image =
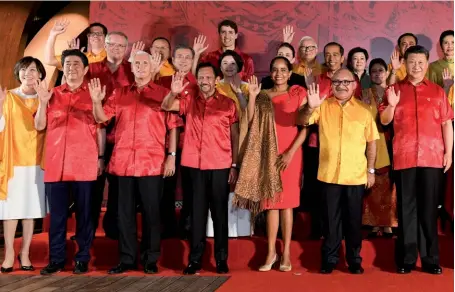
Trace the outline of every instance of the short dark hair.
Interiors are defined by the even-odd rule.
[[[442,48],[442,43],[443,45],[444,38],[451,35],[452,36],[454,36],[454,30],[447,30],[443,32],[442,32],[439,39],[439,43],[441,48]]]
[[[402,37],[403,38],[409,36],[414,38],[415,40],[416,45],[418,44],[418,40],[416,36],[414,34],[410,33],[405,33],[403,34],[399,37],[397,43],[399,47],[400,45]]]
[[[221,68],[222,60],[227,56],[232,56],[238,68],[238,72],[240,72],[242,70],[244,63],[240,55],[234,51],[232,50],[227,50],[220,56],[219,61],[219,65],[218,63],[219,68]]]
[[[90,33],[90,29],[93,27],[101,27],[103,31],[104,35],[107,35],[108,31],[107,27],[104,25],[100,23],[96,22],[95,23],[91,23],[88,28],[88,33]]]
[[[347,68],[352,71],[353,71],[352,60],[354,56],[354,54],[359,53],[363,53],[367,62],[368,58],[369,60],[369,56],[367,50],[363,48],[359,47],[354,47],[356,48],[351,49],[348,54],[347,61]]]
[[[286,64],[287,67],[289,71],[292,71],[293,67],[290,61],[286,58],[282,56],[277,56],[273,58],[270,64],[270,66],[269,71],[271,72],[273,68],[274,63],[278,60],[283,60]]]
[[[404,59],[407,60],[408,56],[411,54],[424,54],[427,60],[429,60],[429,51],[425,48],[423,46],[417,45],[416,46],[412,46],[407,49],[404,55]]]
[[[330,46],[338,46],[340,51],[340,53],[343,57],[344,53],[344,47],[340,44],[336,42],[330,42],[324,46],[324,50],[323,51],[325,55],[326,48]]]
[[[381,58],[375,58],[370,61],[369,67],[368,69],[369,75],[371,75],[371,71],[374,65],[381,65],[387,72],[388,68],[387,63]]]
[[[282,42],[278,48],[278,50],[283,47],[289,48],[292,52],[292,56],[295,57],[295,50],[293,46],[289,43],[287,42],[283,42],[283,44]]]
[[[19,74],[20,70],[24,68],[28,68],[32,63],[35,63],[37,69],[41,76],[40,81],[44,80],[46,76],[46,71],[43,65],[39,59],[29,56],[27,56],[22,58],[15,64],[14,69],[14,76],[17,81],[20,82]]]
[[[176,46],[175,47],[172,51],[172,56],[175,57],[175,54],[177,50],[182,49],[190,50],[193,58],[194,58],[195,54],[194,49],[191,47],[187,45],[180,44]]]
[[[196,72],[196,76],[197,78],[200,69],[205,68],[212,68],[212,69],[214,73],[215,77],[219,76],[218,71],[219,73],[218,68],[217,68],[212,64],[209,62],[202,62],[197,65]]]
[[[167,42],[169,47],[169,49],[171,49],[171,45],[169,40],[167,38],[163,37],[155,37],[157,38],[153,39],[152,44],[152,46],[154,42],[158,40],[163,40]]]
[[[76,56],[80,58],[85,68],[86,67],[90,64],[89,63],[87,56],[79,50],[77,49],[70,49],[68,50],[64,50],[62,53],[61,62],[62,68],[64,65],[65,59],[70,56]]]
[[[230,20],[222,20],[218,25],[218,33],[220,33],[223,26],[227,26],[232,28],[233,30],[234,28],[235,33],[238,33],[238,29],[237,25],[234,21]]]

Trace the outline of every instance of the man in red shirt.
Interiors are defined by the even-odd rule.
[[[412,46],[405,51],[404,62],[408,76],[387,90],[387,98],[380,108],[381,123],[387,125],[393,122],[394,133],[393,146],[393,163],[396,174],[397,200],[398,219],[399,224],[395,255],[398,273],[403,274],[410,273],[415,267],[417,259],[417,250],[420,254],[423,271],[433,274],[441,274],[442,270],[439,264],[439,258],[437,216],[438,199],[442,185],[443,173],[449,169],[452,163],[453,135],[453,129],[452,125],[453,113],[443,89],[425,78],[428,66],[429,52],[421,46]]]
[[[114,31],[107,34],[105,40],[105,48],[108,56],[103,60],[89,65],[89,71],[86,77],[87,81],[93,78],[99,78],[102,84],[106,86],[107,95],[110,96],[114,89],[133,84],[134,80],[134,76],[131,69],[131,64],[124,59],[128,44],[128,38],[123,32]],[[106,177],[109,183],[108,186],[108,195],[107,210],[103,219],[103,225],[106,235],[113,239],[118,239],[117,220],[117,209],[118,185],[115,177],[104,172],[98,179],[95,185],[95,189],[93,195],[92,211],[95,231],[98,226],[99,217],[104,194]],[[104,158],[106,166],[108,164],[113,150],[114,124],[113,120],[100,130],[105,131],[107,136],[107,140]]]
[[[218,273],[227,273],[229,269],[227,264],[228,250],[228,202],[230,188],[229,184],[235,184],[238,175],[237,164],[239,134],[238,121],[235,103],[228,97],[221,95],[216,91],[217,69],[211,63],[202,63],[197,66],[196,75],[200,92],[194,96],[185,95],[180,99],[176,99],[177,95],[184,92],[189,83],[184,83],[184,75],[179,73],[175,74],[171,87],[171,92],[162,103],[162,109],[169,111],[177,111],[186,118],[185,134],[181,165],[187,168],[191,183],[192,199],[190,216],[191,226],[189,263],[183,274],[194,274],[201,269],[201,262],[205,247],[206,239],[206,229],[209,207],[212,215],[215,233],[215,250],[216,268]]]
[[[75,257],[76,264],[73,271],[76,274],[87,273],[90,256],[89,250],[94,236],[93,224],[91,216],[91,196],[94,182],[104,166],[103,162],[98,160],[100,154],[98,150],[104,148],[104,141],[98,138],[97,125],[92,113],[92,104],[87,84],[84,80],[84,76],[88,71],[88,59],[83,53],[77,50],[65,50],[62,55],[63,70],[67,83],[53,89],[53,93],[42,89],[38,92],[40,102],[35,119],[35,126],[37,130],[46,130],[45,161],[45,174],[46,192],[49,201],[50,213],[49,245],[50,251],[50,264],[40,271],[42,275],[48,275],[61,271],[65,263],[66,228],[68,213],[69,190],[71,187],[76,205],[76,218],[77,222],[76,239],[79,249]]]
[[[119,189],[118,198],[118,219],[120,264],[108,272],[112,274],[118,274],[136,268],[137,243],[136,204],[135,190],[137,187],[142,202],[144,219],[142,243],[143,248],[141,258],[145,273],[157,273],[157,263],[160,253],[160,203],[163,188],[163,177],[172,176],[175,171],[175,159],[177,132],[177,127],[182,126],[184,122],[175,114],[167,113],[161,110],[161,104],[169,90],[154,83],[152,79],[153,66],[160,65],[153,62],[151,55],[140,50],[133,58],[132,66],[135,79],[133,84],[116,89],[103,106],[102,102],[106,94],[106,86],[102,87],[99,79],[92,79],[89,85],[90,92],[93,103],[93,111],[95,119],[98,123],[105,123],[116,115],[114,148],[108,169],[109,173],[117,177]],[[165,154],[166,134],[167,130],[170,132],[168,155]]]
[[[181,131],[179,136],[176,157],[177,172],[180,176],[183,200],[182,207],[180,211],[180,228],[176,228],[178,227],[175,210],[175,197],[177,186],[178,175],[166,178],[164,184],[164,195],[161,204],[161,218],[164,229],[163,233],[163,237],[173,237],[179,229],[181,238],[186,238],[189,230],[189,210],[191,195],[189,192],[191,186],[188,181],[189,177],[184,168],[180,168],[181,154],[184,138],[183,128],[179,128]],[[184,92],[185,95],[194,96],[198,93],[198,87],[196,79],[191,72],[191,68],[195,54],[193,48],[183,45],[179,45],[174,48],[172,56],[172,63],[177,71],[184,74],[184,81],[189,83]],[[173,76],[165,76],[158,79],[157,83],[170,90]]]
[[[240,51],[236,46],[236,40],[238,37],[238,29],[237,25],[234,21],[228,20],[224,20],[218,24],[218,31],[219,37],[221,44],[221,48],[215,51],[210,52],[203,56],[200,61],[205,63],[206,62],[210,63],[219,70],[219,59],[223,52],[227,50],[232,50],[240,55],[244,64],[243,69],[239,73],[242,80],[247,82],[252,75],[254,75],[254,66],[253,59],[248,55]],[[195,57],[193,65],[193,73],[195,73],[196,66],[202,53],[209,47],[205,45],[205,36],[200,36],[196,38],[193,48],[195,52]]]

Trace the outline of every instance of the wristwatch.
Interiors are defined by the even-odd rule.
[[[168,152],[169,157],[170,156],[174,156],[175,157],[176,156],[176,152]]]
[[[373,168],[369,169],[368,168],[368,173],[373,174],[375,174],[375,169]]]
[[[233,168],[238,169],[238,168],[237,164],[233,163],[231,166],[231,168]]]

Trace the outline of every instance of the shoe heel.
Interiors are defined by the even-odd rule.
[[[259,269],[259,271],[264,272],[270,271],[276,263],[278,260],[278,256],[276,255],[274,259],[270,264],[262,265]]]

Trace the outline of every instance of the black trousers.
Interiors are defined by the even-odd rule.
[[[176,169],[176,173],[170,177],[164,178],[164,182],[163,195],[161,202],[161,220],[165,234],[171,235],[176,233],[178,227],[175,209],[175,199],[177,186],[178,176],[180,172],[181,174],[180,168],[181,154],[181,150],[178,150],[176,154],[176,163],[175,161]]]
[[[190,215],[191,226],[190,229],[190,245],[191,249],[189,257],[189,262],[194,261],[201,262],[206,243],[206,229],[209,207],[210,209],[214,225],[215,257],[216,261],[227,260],[228,254],[228,205],[230,188],[228,181],[230,169],[212,170],[203,170],[192,168],[188,168],[188,172],[191,184],[192,195]]]
[[[120,262],[129,265],[137,265],[137,254],[138,248],[137,241],[136,202],[135,187],[137,186],[142,204],[143,209],[142,214],[143,219],[141,249],[141,260],[143,264],[150,262],[156,263],[160,255],[160,201],[162,196],[163,180],[162,176],[133,177],[123,176],[117,176],[119,189],[118,196],[118,217]]]
[[[395,249],[395,259],[398,266],[405,264],[415,264],[417,260],[417,251],[419,251],[422,263],[423,265],[434,264],[439,264],[438,232],[437,228],[438,204],[440,191],[442,186],[443,176],[443,170],[439,168],[421,168],[419,167],[396,171],[397,204],[398,222],[398,234]]]
[[[361,228],[362,224],[362,200],[365,190],[365,185],[348,186],[344,185],[331,184],[320,182],[323,205],[322,209],[323,225],[323,234],[324,238],[321,250],[323,263],[337,264],[339,259],[339,250],[341,245],[344,225],[344,230],[346,249],[346,258],[348,265],[356,264],[360,264],[362,260],[360,253],[362,242]]]
[[[90,258],[90,249],[94,235],[91,208],[93,186],[94,182],[90,181],[82,182],[58,182],[46,183],[46,192],[48,199],[50,210],[49,244],[50,252],[50,261],[59,264],[64,264],[66,257],[66,236],[67,230],[68,208],[70,197],[70,189],[75,201],[76,227],[76,239],[79,249],[75,256],[74,261],[89,262]]]
[[[321,188],[320,183],[317,178],[318,169],[319,165],[319,148],[306,146],[304,148],[304,155],[305,159],[304,166],[304,171],[303,196],[300,201],[304,203],[303,208],[309,211],[311,218],[311,232],[312,236],[319,238],[322,234],[322,213]]]
[[[180,220],[179,224],[180,226],[180,230],[185,233],[190,231],[191,222],[190,221],[190,216],[192,205],[192,188],[190,172],[190,168],[182,166],[180,169],[181,173],[181,177],[182,199],[182,207],[180,213]]]

